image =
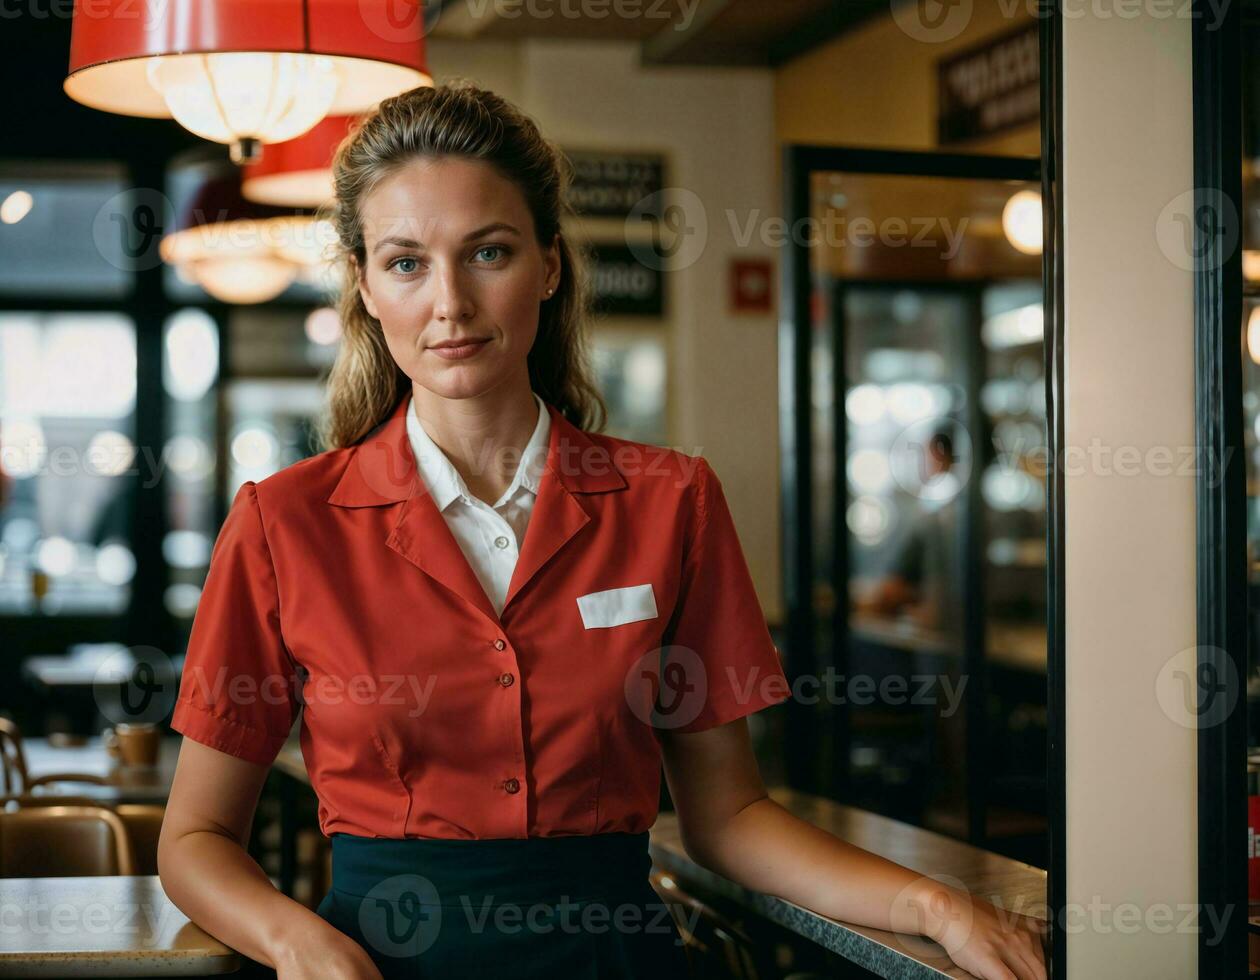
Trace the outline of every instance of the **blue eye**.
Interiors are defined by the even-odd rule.
[[[404,256],[397,259],[390,263],[387,267],[389,269],[397,268],[402,263],[406,262],[415,263],[417,260],[413,257]],[[398,269],[405,274],[414,270],[415,269],[410,270]]]
[[[485,252],[497,252],[505,255],[507,253],[507,249],[503,246],[499,245],[492,245],[488,246],[483,246],[478,249],[476,254],[479,255]],[[492,262],[497,260],[495,259],[489,259]]]

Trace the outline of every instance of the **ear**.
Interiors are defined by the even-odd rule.
[[[370,315],[374,318],[379,320],[378,312],[367,284],[365,271],[356,258],[352,259],[356,275],[357,286],[364,305]]]
[[[553,295],[558,286],[561,273],[561,261],[559,243],[561,235],[557,232],[552,242],[543,252],[544,264],[543,300],[550,298],[545,292],[550,287]]]

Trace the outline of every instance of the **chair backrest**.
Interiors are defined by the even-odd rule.
[[[139,875],[158,875],[157,850],[165,807],[157,804],[117,804],[113,808],[125,826],[131,846],[134,869],[133,873]]]
[[[656,892],[669,906],[684,942],[692,975],[708,980],[757,980],[761,977],[752,941],[738,924],[694,895],[681,888],[673,876],[654,868],[649,875],[649,881]]]
[[[5,794],[14,794],[24,792],[27,786],[28,775],[20,728],[15,722],[8,718],[0,717],[0,763],[3,769],[3,788]]]
[[[96,806],[42,806],[0,813],[0,877],[32,877],[130,875],[135,873],[131,847],[125,826],[119,816],[107,808]]]

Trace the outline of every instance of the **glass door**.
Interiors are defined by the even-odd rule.
[[[789,596],[790,634],[805,638],[823,697],[797,707],[801,749],[812,732],[818,748],[797,772],[815,792],[1046,866],[1046,642],[1045,408],[1038,161],[967,158],[967,167],[939,155],[817,149],[835,163],[806,169],[797,202],[808,212],[796,248],[810,298],[792,339],[807,338],[807,350],[784,352],[806,363],[796,379],[792,410],[808,420],[808,449],[798,461],[795,499],[804,531],[797,602]]]

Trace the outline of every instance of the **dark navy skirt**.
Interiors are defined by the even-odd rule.
[[[374,839],[338,833],[332,835],[332,886],[317,908],[317,914],[363,946],[386,979],[491,977],[504,980],[682,980],[689,976],[682,940],[668,907],[649,882],[648,832],[509,839]]]

